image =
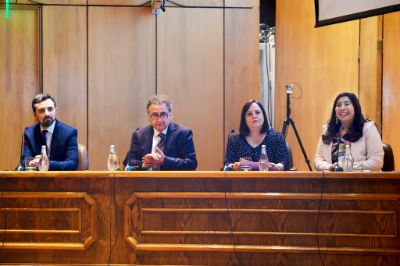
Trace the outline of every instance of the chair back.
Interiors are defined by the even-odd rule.
[[[82,144],[78,143],[78,157],[79,161],[78,162],[78,166],[77,170],[88,170],[88,154],[86,146]]]
[[[293,160],[292,153],[289,143],[286,142],[286,144],[288,152],[289,158],[288,156],[289,165],[288,169],[284,169],[287,170],[296,170],[293,166]]]
[[[395,165],[393,151],[390,145],[388,144],[383,144],[384,156],[384,160],[382,170],[383,171],[387,172],[388,171],[394,171],[395,169]]]

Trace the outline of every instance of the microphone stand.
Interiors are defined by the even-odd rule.
[[[310,171],[312,171],[311,164],[310,166],[310,161],[307,156],[306,152],[303,145],[297,130],[295,124],[294,120],[290,117],[291,113],[290,100],[290,95],[292,94],[293,90],[293,86],[291,83],[290,85],[286,85],[287,105],[286,113],[286,117],[284,120],[283,124],[282,133],[286,139],[288,131],[290,125],[292,125],[296,138],[303,154],[306,163]]]

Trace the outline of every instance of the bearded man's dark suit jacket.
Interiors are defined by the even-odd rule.
[[[168,127],[164,144],[163,152],[165,156],[164,163],[160,168],[160,170],[195,170],[197,167],[196,155],[193,140],[193,135],[191,130],[181,125],[171,122]],[[130,150],[129,150],[124,161],[125,166],[129,161],[129,166],[138,166],[140,170],[142,167],[142,159],[144,155],[151,153],[154,131],[151,125],[142,129],[138,129],[133,132]]]
[[[78,156],[77,133],[77,129],[56,120],[51,142],[50,157],[49,156],[50,164],[49,170],[57,170],[61,171],[68,170],[76,170],[78,165]],[[19,163],[24,166],[24,157],[34,157],[41,154],[41,132],[39,123],[38,123],[29,127],[25,128],[24,135],[24,146],[22,155]]]

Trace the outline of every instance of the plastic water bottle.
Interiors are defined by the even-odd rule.
[[[48,158],[46,150],[46,146],[44,145],[42,146],[41,147],[41,158],[39,162],[38,167],[39,171],[48,171],[49,169],[49,158]]]
[[[261,149],[261,153],[259,161],[259,171],[268,171],[269,167],[269,161],[267,155],[266,149],[266,145],[262,145]]]
[[[115,147],[114,145],[110,145],[110,153],[108,157],[107,165],[107,169],[110,171],[114,171],[118,170],[119,166],[119,164],[118,157],[116,153]]]
[[[346,172],[352,172],[353,170],[353,165],[354,159],[351,152],[351,147],[349,143],[346,143],[345,150],[345,156],[343,164],[343,171]]]
[[[345,145],[344,143],[340,143],[339,145],[338,152],[338,166],[343,169],[344,162],[346,151]]]

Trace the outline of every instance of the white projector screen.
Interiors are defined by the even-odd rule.
[[[324,26],[336,23],[348,21],[391,12],[400,11],[400,0],[315,0],[316,23],[316,27]]]

